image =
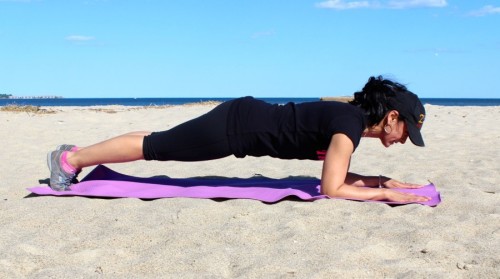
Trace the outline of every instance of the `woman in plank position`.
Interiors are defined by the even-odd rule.
[[[321,179],[321,193],[333,197],[369,200],[385,200],[401,202],[423,202],[430,198],[395,191],[390,188],[417,188],[419,185],[404,183],[383,176],[364,176],[348,172],[351,157],[362,137],[378,138],[386,148],[395,143],[405,143],[408,137],[415,145],[425,146],[420,132],[425,116],[425,110],[417,96],[402,85],[379,76],[370,78],[362,90],[354,94],[354,99],[349,103],[319,101],[295,104],[291,103],[283,105],[270,104],[250,97],[235,99],[221,104],[209,112],[199,117],[162,132],[132,132],[83,148],[78,148],[72,145],[62,145],[48,154],[48,165],[51,172],[50,185],[53,190],[68,190],[79,171],[85,167],[108,163],[128,162],[142,159],[164,161],[196,161],[211,160],[233,155],[240,158],[247,156],[269,156],[282,159],[297,159],[324,160]]]

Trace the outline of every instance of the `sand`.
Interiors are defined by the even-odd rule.
[[[417,183],[435,182],[441,194],[443,202],[435,208],[418,205],[392,207],[382,204],[335,200],[319,200],[314,202],[284,201],[272,205],[250,200],[234,200],[220,201],[176,198],[152,200],[30,196],[25,188],[35,186],[49,177],[45,160],[46,152],[63,142],[84,146],[123,133],[136,130],[163,130],[208,111],[214,104],[194,105],[144,109],[116,106],[89,108],[67,107],[44,108],[56,113],[12,112],[0,111],[1,134],[0,157],[0,278],[85,278],[94,277],[123,278],[432,278],[500,278],[500,147],[500,107],[446,107],[426,105],[428,115],[423,131],[427,147],[419,148],[408,143],[386,149],[375,139],[363,139],[352,160],[351,171],[362,174],[383,175]],[[107,165],[113,169],[134,176],[167,175],[171,177],[190,177],[214,175],[245,178],[258,174],[269,177],[280,178],[296,175],[320,177],[321,162],[291,160],[283,161],[265,157],[238,159],[231,157],[215,161],[195,163],[161,162],[140,162]]]

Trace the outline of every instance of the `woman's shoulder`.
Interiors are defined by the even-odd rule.
[[[364,115],[363,110],[358,107],[345,102],[331,101],[316,101],[312,102],[309,102],[296,104],[300,108],[301,108],[313,111],[317,110],[320,111],[327,112],[335,114],[337,113],[342,114],[351,114]]]

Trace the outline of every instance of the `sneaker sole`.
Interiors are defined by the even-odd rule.
[[[47,155],[47,165],[50,173],[52,173],[51,157],[52,152],[48,152]],[[49,187],[51,187],[50,182],[49,183]]]
[[[48,152],[47,155],[47,165],[49,169],[50,172],[52,172],[51,160],[51,156],[52,152]]]

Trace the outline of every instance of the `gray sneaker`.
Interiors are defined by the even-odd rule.
[[[73,152],[77,150],[73,150],[76,146],[77,145],[63,144],[56,147],[56,150],[69,151]],[[71,183],[74,184],[79,183],[79,181],[77,178],[81,171],[81,169],[80,169],[75,173],[75,177],[72,179]]]
[[[58,146],[57,146],[56,150],[70,151],[74,151],[72,149],[76,147],[75,145],[63,144]]]
[[[58,191],[62,191],[69,190],[70,185],[72,184],[72,180],[76,177],[76,174],[66,173],[63,169],[61,163],[61,157],[64,150],[58,150],[47,153],[47,162],[50,173],[51,171],[50,180],[50,187],[54,190]]]

